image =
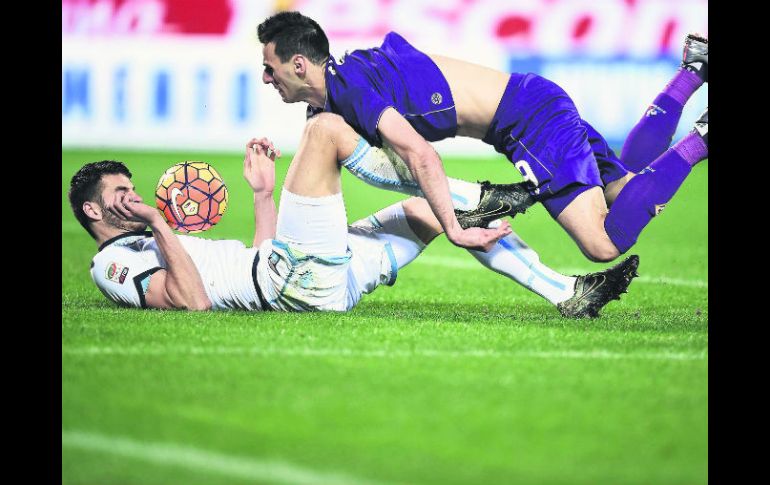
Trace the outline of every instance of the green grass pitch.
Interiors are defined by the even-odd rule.
[[[484,269],[468,254],[439,237],[416,262],[400,271],[395,287],[381,287],[347,314],[186,313],[119,309],[105,299],[92,283],[87,269],[97,246],[71,215],[65,194],[70,178],[83,162],[111,158],[128,163],[139,193],[151,203],[158,178],[169,165],[187,159],[208,160],[222,173],[230,191],[230,205],[222,221],[204,236],[251,241],[253,226],[250,191],[241,177],[243,155],[216,153],[194,154],[63,150],[62,159],[62,482],[66,484],[504,484],[705,484],[708,480],[708,162],[698,166],[660,217],[653,221],[630,253],[641,255],[640,274],[621,301],[611,303],[596,321],[563,320],[553,306],[503,277]],[[609,265],[590,264],[541,206],[512,221],[513,227],[555,269],[571,273],[594,271]],[[445,159],[447,174],[472,180],[517,181],[522,178],[505,159]],[[403,198],[368,186],[344,173],[343,188],[350,222]],[[277,164],[281,183],[290,157],[285,155]]]

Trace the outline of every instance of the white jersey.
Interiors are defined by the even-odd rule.
[[[267,239],[257,248],[250,248],[235,240],[214,240],[182,235],[176,235],[194,263],[202,279],[206,293],[212,303],[212,310],[242,309],[247,310],[264,310],[257,289],[258,284],[268,310],[293,311],[343,311],[351,309],[363,295],[372,291],[381,284],[392,285],[398,269],[389,244],[382,240],[362,221],[349,228],[349,248],[345,256],[326,258],[306,255],[293,250],[282,240]],[[92,279],[105,296],[119,305],[146,308],[145,296],[152,274],[167,266],[151,232],[141,233],[127,233],[105,242],[93,259],[91,269]]]
[[[409,227],[401,205],[383,210],[348,227],[342,194],[314,198],[295,195],[283,189],[275,237],[262,242],[259,248],[250,248],[235,240],[214,240],[182,235],[177,236],[199,272],[214,310],[232,309],[298,311],[345,311],[354,307],[363,295],[371,292],[380,285],[391,285],[395,282],[399,268],[413,260],[425,246]],[[145,295],[153,273],[167,266],[151,232],[124,234],[103,243],[93,261],[90,275],[105,296],[118,304],[146,308]]]
[[[182,245],[193,261],[202,279],[206,293],[212,304],[212,310],[241,309],[260,311],[261,307],[254,281],[254,264],[258,249],[247,247],[237,240],[214,240],[182,235],[177,235]],[[107,298],[123,306],[146,307],[145,296],[152,273],[166,268],[167,264],[151,232],[141,233],[127,233],[104,243],[92,260],[91,275],[97,286]]]

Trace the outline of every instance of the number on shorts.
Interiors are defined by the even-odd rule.
[[[517,169],[522,173],[524,180],[530,182],[533,186],[538,187],[539,183],[528,162],[524,160],[520,160],[514,164]],[[539,194],[539,188],[535,188],[535,194]]]

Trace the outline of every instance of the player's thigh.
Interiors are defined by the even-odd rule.
[[[355,151],[358,146],[361,137],[341,116],[331,113],[321,113],[324,116],[323,121],[325,128],[329,133],[332,138],[333,143],[337,149],[337,160],[341,161],[351,156]]]
[[[604,222],[608,213],[607,207],[601,187],[595,186],[582,192],[571,201],[557,217],[559,223],[576,242],[584,254],[593,261],[610,261],[616,258],[619,254],[618,250],[609,238],[604,228]]]
[[[310,119],[307,130],[309,137],[315,136],[319,136],[323,139],[327,139],[333,144],[337,151],[337,160],[342,160],[353,154],[358,144],[361,137],[341,116],[333,113],[319,113]]]
[[[298,149],[292,161],[283,187],[292,193],[308,197],[320,197],[339,193],[341,189],[338,159],[338,141],[334,130],[340,126],[334,118],[318,115],[307,120]]]

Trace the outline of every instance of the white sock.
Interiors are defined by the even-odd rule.
[[[487,253],[469,250],[470,253],[486,267],[513,280],[549,301],[555,305],[572,297],[574,292],[575,277],[562,275],[541,263],[538,254],[532,249],[515,233],[511,233],[496,244],[491,251]],[[494,221],[489,227],[495,227],[499,225],[499,221]]]
[[[414,196],[422,197],[423,195],[417,183],[405,162],[389,147],[378,148],[370,146],[365,139],[360,138],[354,153],[339,163],[355,176],[368,184],[387,190]],[[480,198],[481,188],[480,184],[447,177],[454,207],[460,210],[471,210],[477,208]]]
[[[379,240],[389,242],[399,269],[410,263],[423,251],[426,246],[413,231],[409,225],[401,202],[385,208],[366,218],[353,223],[352,228],[361,228],[366,229],[370,237],[374,237]]]
[[[481,185],[477,183],[473,183],[462,180],[447,177],[450,191],[454,208],[457,209],[466,211],[476,209],[479,203],[481,195]]]

